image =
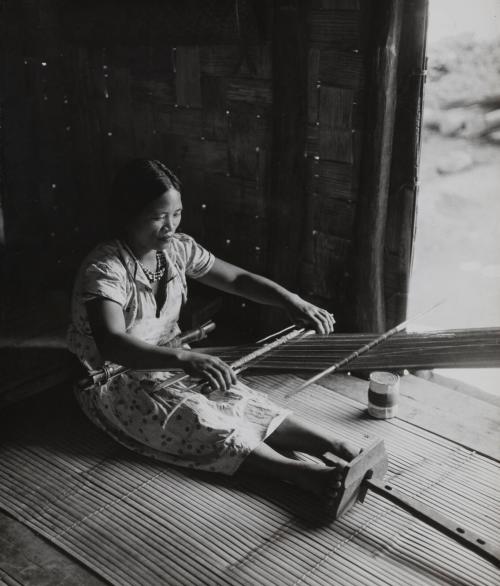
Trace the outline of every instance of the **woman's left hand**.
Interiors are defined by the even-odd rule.
[[[328,311],[308,302],[297,296],[297,297],[288,307],[288,312],[292,320],[296,323],[301,322],[311,326],[320,334],[331,334],[334,330],[335,320],[333,314],[329,313]]]

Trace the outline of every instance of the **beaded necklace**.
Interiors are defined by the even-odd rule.
[[[159,281],[165,273],[167,267],[166,264],[166,260],[164,254],[160,251],[156,251],[156,270],[152,271],[146,267],[139,261],[138,262],[140,265],[146,276],[151,283]]]

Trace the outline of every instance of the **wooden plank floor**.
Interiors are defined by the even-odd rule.
[[[489,399],[483,392],[480,399],[472,393],[460,392],[410,374],[401,378],[400,387],[400,398],[398,408],[398,419],[405,421],[500,461],[500,406],[493,396]],[[367,406],[368,394],[368,381],[341,373],[321,379],[321,385],[331,389],[338,393],[356,400],[362,404]]]
[[[403,382],[400,414],[401,420],[434,433],[439,437],[450,436],[451,440],[485,454],[493,455],[498,448],[498,413],[491,410],[491,405],[485,406],[484,402],[477,399],[467,400],[467,425],[464,424],[464,406],[456,408],[457,396],[448,394],[455,392],[413,377]],[[80,584],[92,586],[106,582],[45,540],[8,515],[0,513],[0,583],[34,586],[57,584],[73,585]],[[10,433],[18,426],[28,426],[42,413],[51,413],[51,417],[70,417],[73,410],[77,409],[67,387],[61,387],[4,410],[1,415],[3,431],[10,427]],[[338,374],[324,381],[324,385],[343,395],[358,399],[361,404],[366,404],[366,381]]]

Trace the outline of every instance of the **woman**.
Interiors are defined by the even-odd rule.
[[[155,160],[133,160],[117,174],[111,195],[110,210],[114,238],[96,247],[82,264],[75,285],[72,307],[72,323],[68,335],[70,348],[90,371],[111,362],[131,369],[104,385],[77,392],[77,398],[90,419],[118,441],[137,452],[173,464],[231,475],[237,473],[263,474],[293,483],[329,501],[336,496],[339,469],[317,463],[298,461],[283,454],[295,450],[319,456],[329,451],[349,461],[358,452],[327,432],[312,426],[238,381],[230,366],[216,357],[174,345],[179,330],[177,322],[181,308],[187,297],[186,276],[218,289],[255,301],[284,308],[296,320],[305,320],[321,334],[331,334],[334,324],[333,316],[268,279],[218,259],[188,236],[177,232],[181,219],[182,207],[179,181],[165,165]],[[172,374],[161,371],[167,368],[180,369],[206,380],[211,391],[207,394],[185,390],[180,385],[160,386]]]

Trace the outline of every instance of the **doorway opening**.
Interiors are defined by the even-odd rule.
[[[428,71],[424,103],[417,224],[408,312],[410,316],[444,298],[445,303],[429,314],[415,329],[428,330],[485,327],[500,327],[500,242],[498,226],[500,222],[500,8],[498,0],[478,0],[472,3],[453,0],[429,0],[429,24],[427,45]],[[450,377],[500,397],[500,369],[447,369],[433,371],[439,376]]]

